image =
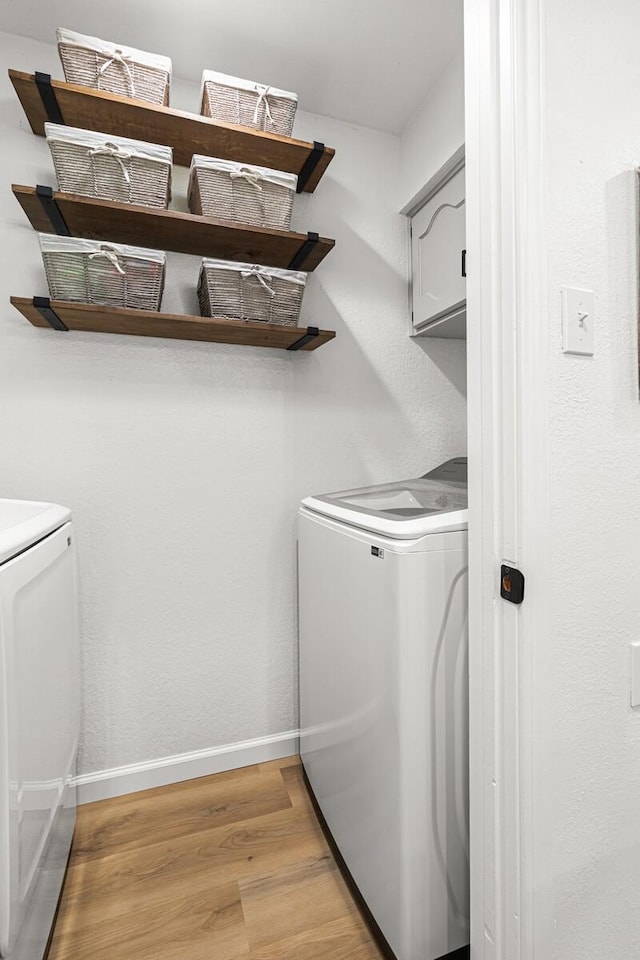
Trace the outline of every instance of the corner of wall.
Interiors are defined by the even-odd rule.
[[[461,47],[430,90],[422,105],[405,126],[400,137],[400,189],[398,209],[405,209],[418,194],[424,186],[464,144],[465,113],[464,98],[464,53]]]

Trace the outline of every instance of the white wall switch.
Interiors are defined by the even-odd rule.
[[[630,645],[631,655],[631,706],[636,707],[640,706],[640,643],[633,643]]]
[[[594,296],[593,291],[567,287],[561,288],[562,300],[563,352],[580,355],[594,355]]]

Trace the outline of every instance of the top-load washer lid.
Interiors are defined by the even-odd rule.
[[[68,508],[50,503],[0,499],[0,564],[4,563],[60,527],[71,518],[71,512]]]
[[[396,539],[414,539],[428,534],[467,529],[468,520],[467,479],[467,458],[456,458],[446,462],[420,478],[344,491],[306,498],[302,503],[303,507],[333,519]]]

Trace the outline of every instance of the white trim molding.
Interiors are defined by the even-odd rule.
[[[80,775],[75,778],[78,794],[78,803],[83,804],[218,773],[299,754],[299,732],[295,730],[271,736],[181,754]]]
[[[545,585],[548,532],[548,450],[547,373],[549,353],[548,293],[546,259],[545,204],[543,0],[465,0],[468,407],[470,604],[471,957],[475,960],[533,960],[533,895],[531,879],[534,822],[531,806],[531,772],[534,754],[532,691],[536,636],[548,628]],[[525,601],[519,608],[499,598],[500,562],[521,568],[526,578]]]

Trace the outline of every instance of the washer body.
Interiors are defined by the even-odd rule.
[[[45,951],[62,886],[75,822],[75,792],[74,781],[79,725],[78,627],[75,552],[70,510],[53,504],[0,499],[0,850],[0,956],[9,960],[41,960]]]
[[[430,475],[416,480],[304,500],[299,513],[299,593],[301,752],[304,768],[319,807],[350,874],[380,930],[398,960],[437,960],[469,944],[467,553],[466,461],[458,460],[440,478]]]

